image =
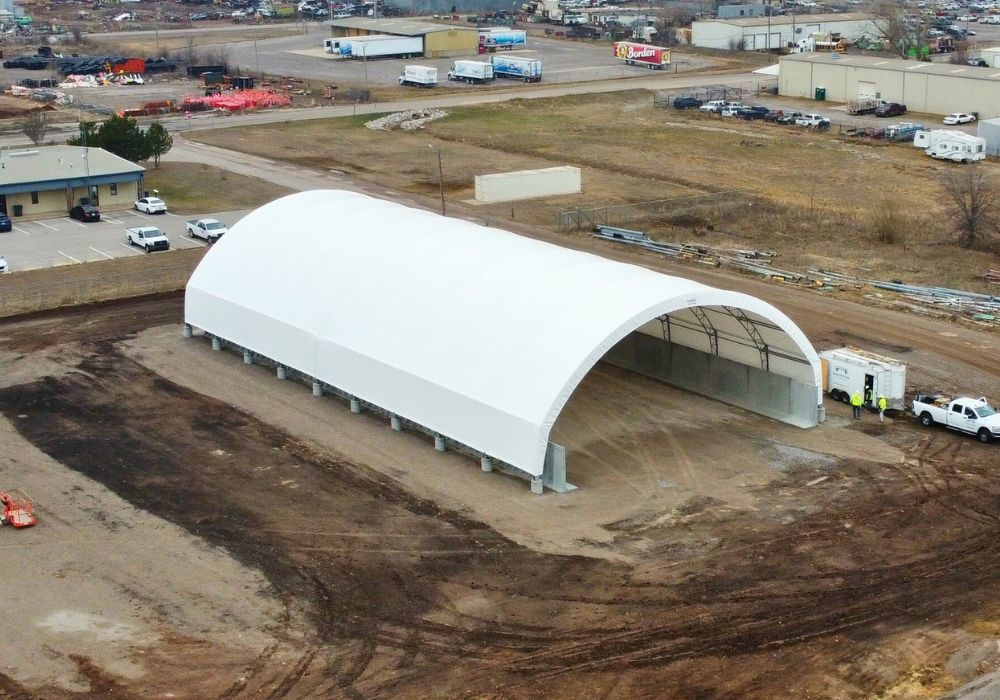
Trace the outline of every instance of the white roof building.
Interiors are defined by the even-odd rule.
[[[185,322],[230,344],[247,349],[479,453],[504,462],[560,491],[562,482],[548,439],[562,408],[585,375],[601,359],[803,427],[817,424],[821,399],[820,361],[807,339],[789,318],[762,300],[509,233],[346,191],[313,191],[290,195],[264,206],[244,218],[204,256],[186,288]]]
[[[836,14],[796,14],[767,17],[742,17],[697,21],[692,22],[691,44],[699,47],[728,50],[780,50],[814,34],[838,33],[851,42],[863,36],[872,37],[880,36],[880,32],[874,22],[874,16],[862,13],[840,13]]]

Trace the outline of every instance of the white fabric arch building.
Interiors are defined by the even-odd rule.
[[[188,282],[184,322],[228,343],[252,352],[367,403],[482,454],[508,464],[560,491],[566,487],[561,449],[548,443],[549,433],[567,400],[588,371],[601,359],[805,428],[816,424],[821,414],[820,361],[808,340],[789,318],[762,300],[437,214],[351,192],[324,190],[292,194],[251,212],[208,252]]]

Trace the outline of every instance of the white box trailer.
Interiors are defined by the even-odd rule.
[[[491,62],[493,66],[495,76],[499,78],[507,78],[529,82],[540,82],[542,78],[542,64],[541,59],[507,55],[502,56],[496,55],[491,57]]]
[[[455,81],[463,81],[469,83],[484,83],[492,81],[495,77],[492,63],[469,60],[458,60],[454,62],[452,69],[448,74],[448,79]]]
[[[422,56],[424,51],[422,37],[406,37],[386,35],[372,35],[352,37],[343,39],[331,40],[337,49],[331,53],[339,53],[342,57],[356,59],[391,58],[408,58],[416,56]]]
[[[438,81],[438,75],[437,68],[417,65],[406,65],[402,74],[398,79],[399,85],[407,85],[421,87],[432,87],[436,85]]]
[[[818,353],[821,361],[823,374],[822,378],[824,391],[829,393],[832,399],[850,403],[850,398],[853,393],[860,392],[866,405],[874,407],[879,396],[884,396],[890,409],[901,410],[905,408],[905,390],[906,366],[897,360],[853,347],[839,348]]]

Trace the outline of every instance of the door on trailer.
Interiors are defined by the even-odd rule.
[[[870,374],[865,374],[864,390],[863,397],[866,404],[870,406],[874,404],[876,398],[874,394],[874,375]]]

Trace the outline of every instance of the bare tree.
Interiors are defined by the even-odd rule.
[[[870,224],[871,231],[879,242],[888,244],[903,243],[905,248],[906,238],[906,232],[910,225],[909,218],[896,199],[887,198],[874,207],[871,217]]]
[[[984,168],[973,165],[968,165],[946,172],[942,178],[942,182],[955,223],[955,231],[961,244],[968,248],[983,245],[997,233],[1000,222],[1000,192],[987,174]]]
[[[905,13],[905,6],[895,0],[876,0],[872,7],[872,14],[874,18],[872,22],[875,33],[889,46],[890,50],[902,57],[907,57],[911,49],[919,53],[920,47],[926,44],[925,30],[919,25],[910,23]]]
[[[229,65],[229,61],[231,56],[229,46],[224,44],[219,44],[203,47],[198,50],[198,56],[199,62],[208,65]]]
[[[20,120],[19,125],[20,129],[36,146],[41,144],[44,140],[49,128],[46,113],[39,108],[28,113]]]

